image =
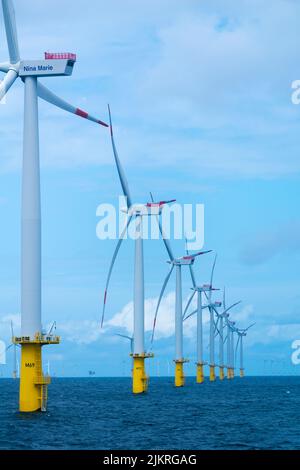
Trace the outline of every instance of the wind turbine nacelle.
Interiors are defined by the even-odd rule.
[[[142,204],[134,204],[136,205],[132,205],[129,209],[125,208],[122,208],[121,211],[126,213],[130,216],[134,216],[138,215],[143,216],[157,216],[161,214],[161,208],[155,205],[153,206]]]
[[[34,76],[39,77],[62,76],[70,76],[72,75],[75,62],[69,59],[63,60],[52,60],[30,61],[21,61],[20,64],[19,76],[21,77]]]
[[[194,258],[188,257],[182,257],[184,258],[175,259],[173,262],[174,265],[176,266],[180,266],[193,265],[195,260]],[[170,263],[172,263],[171,261]]]

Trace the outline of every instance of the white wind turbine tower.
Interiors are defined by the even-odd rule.
[[[7,351],[12,348],[13,348],[13,371],[12,375],[13,379],[17,379],[18,378],[18,374],[17,355],[17,349],[18,345],[14,342],[14,334],[13,323],[11,320],[11,333],[12,343],[11,345],[7,347],[6,351]]]
[[[42,331],[41,310],[41,212],[40,189],[39,140],[38,109],[38,97],[64,110],[94,122],[108,127],[105,123],[59,98],[39,82],[39,78],[45,77],[68,76],[72,75],[74,65],[76,61],[76,55],[68,53],[58,54],[45,53],[45,60],[22,60],[20,57],[14,8],[12,0],[2,0],[2,6],[8,47],[9,55],[9,62],[0,64],[0,70],[6,74],[0,85],[0,101],[19,77],[24,84],[24,132],[23,155],[22,194],[22,211],[21,300],[21,337],[14,340],[22,346],[20,388],[20,411],[29,412],[46,409],[47,389],[50,379],[42,375],[42,364],[41,347],[46,344],[55,344],[59,343],[59,338],[44,335]]]
[[[145,301],[144,294],[144,262],[143,239],[143,217],[156,216],[160,215],[165,205],[169,203],[175,202],[175,200],[167,201],[163,201],[156,203],[153,202],[145,204],[133,204],[128,185],[117,151],[114,138],[110,108],[108,106],[110,123],[111,139],[115,162],[121,185],[128,206],[124,210],[128,216],[126,226],[117,244],[110,267],[106,284],[101,324],[103,326],[107,297],[108,288],[114,265],[120,248],[129,226],[133,220],[135,224],[135,251],[134,274],[134,329],[133,336],[134,340],[133,361],[133,393],[138,394],[146,392],[148,387],[148,378],[145,372],[145,359],[153,356],[153,354],[146,353],[145,349],[144,332],[144,305]]]
[[[224,361],[224,327],[225,329],[224,321],[227,322],[225,321],[229,318],[229,314],[228,312],[233,308],[241,303],[241,301],[239,301],[231,305],[230,307],[226,308],[225,289],[224,287],[223,296],[223,309],[224,309],[222,313],[219,313],[216,308],[215,311],[218,318],[216,327],[218,328],[218,332],[219,336],[219,376],[220,380],[224,380],[224,370],[225,366]],[[219,323],[220,323],[219,329],[218,327]]]
[[[228,308],[221,313],[219,313],[217,309],[221,306],[221,302],[215,302],[211,304],[211,307],[215,312],[218,319],[216,323],[214,323],[214,329],[216,336],[219,335],[219,366],[220,372],[219,376],[220,380],[224,380],[224,344],[226,340],[224,342],[224,319],[228,318],[229,316],[228,312],[234,307],[240,303],[240,302],[233,304]],[[200,311],[208,308],[208,305],[202,303],[200,293],[205,293],[205,296],[207,296],[207,292],[217,290],[213,288],[211,290],[209,285],[203,285],[205,286],[196,289],[198,296],[197,309],[188,315],[184,317],[184,321],[188,320],[188,319],[197,314],[197,318],[202,318]],[[203,353],[202,338],[201,333],[199,339],[199,327],[197,337],[198,352],[198,362],[200,357],[201,358]],[[204,366],[207,363],[203,363]],[[200,383],[201,381],[196,380]]]
[[[130,351],[132,355],[134,351],[134,340],[133,336],[131,337],[127,335],[121,334],[117,334],[114,336],[117,336],[127,340],[130,342]]]
[[[193,268],[194,266],[190,265],[190,269],[193,286],[193,292],[187,303],[183,316],[183,321],[187,320],[195,314],[197,314],[197,358],[196,367],[197,365],[196,382],[199,383],[203,383],[205,378],[204,373],[204,366],[207,364],[204,362],[203,351],[203,311],[207,306],[203,306],[202,297],[203,293],[208,294],[206,293],[210,291],[210,287],[201,286],[197,286]],[[196,293],[197,293],[197,308],[195,311],[188,315],[187,314],[189,307]],[[189,254],[188,249],[186,254]]]
[[[235,322],[231,321],[227,318],[226,317],[227,335],[225,342],[227,339],[227,379],[233,379],[234,377],[234,340]]]
[[[220,302],[212,302],[212,293],[215,291],[220,290],[213,287],[213,279],[215,267],[217,259],[217,255],[216,254],[212,268],[210,281],[209,285],[203,286],[209,289],[208,298],[208,302],[207,306],[209,310],[210,316],[209,352],[209,359],[210,377],[210,381],[216,381],[215,368],[216,367],[215,360],[215,333],[216,325],[214,316],[216,307],[221,305]]]
[[[158,313],[163,296],[173,271],[176,267],[176,282],[175,305],[175,387],[182,387],[185,383],[185,379],[183,367],[188,360],[183,358],[183,324],[184,318],[182,306],[182,267],[187,266],[189,267],[194,289],[198,288],[197,287],[194,274],[192,268],[197,257],[204,254],[210,253],[212,250],[205,251],[196,253],[192,255],[188,254],[180,258],[176,258],[173,253],[168,239],[164,235],[161,223],[159,222],[159,226],[169,257],[168,263],[171,264],[171,268],[163,284],[159,298],[154,318],[152,338],[152,344],[153,342],[157,318]],[[198,333],[200,341],[202,336],[202,320],[199,315],[198,322]],[[199,351],[201,351],[201,344],[199,347]],[[201,354],[199,354],[201,361],[202,363]],[[195,293],[191,296],[193,297]]]
[[[244,376],[244,364],[243,345],[243,338],[247,336],[247,331],[255,325],[255,323],[246,328],[247,329],[236,329],[236,332],[238,336],[238,340],[236,346],[236,355],[238,351],[238,347],[240,346],[240,377],[243,378]]]
[[[197,370],[196,379],[197,383],[203,383],[205,378],[204,373],[204,366],[208,363],[204,362],[203,353],[203,309],[207,308],[206,304],[203,308],[202,294],[210,291],[209,287],[201,286],[192,288],[196,294],[197,292],[197,310],[187,316],[183,316],[183,321],[186,321],[196,313],[197,315],[197,361],[196,366],[197,364]]]

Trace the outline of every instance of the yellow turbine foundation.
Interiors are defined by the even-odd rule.
[[[46,411],[48,394],[47,387],[51,381],[50,377],[43,375],[42,366],[42,346],[48,344],[59,344],[60,340],[59,337],[53,337],[53,336],[45,338],[41,335],[36,335],[35,340],[31,341],[30,338],[14,338],[14,343],[21,345],[20,389],[19,396],[19,410],[26,413],[40,411]]]
[[[132,390],[134,394],[139,394],[146,393],[148,389],[149,380],[149,376],[146,375],[145,368],[145,359],[154,357],[154,354],[149,354],[139,355],[135,354],[132,355],[133,359],[132,382]]]
[[[33,412],[42,410],[43,405],[42,401],[46,401],[47,397],[43,397],[43,384],[38,382],[42,382],[41,364],[42,360],[41,348],[41,344],[22,344],[20,379],[20,395],[19,408],[21,412]],[[47,385],[45,384],[45,389]]]
[[[245,374],[244,373],[244,369],[240,369],[240,378],[244,378]]]
[[[219,378],[221,381],[224,380],[225,376],[224,371],[224,367],[220,367],[219,370]]]
[[[230,368],[227,368],[227,379],[231,379],[231,375]]]
[[[216,366],[211,365],[210,368],[210,381],[212,382],[216,380],[215,367]]]
[[[231,378],[234,379],[235,373],[234,375],[234,370],[232,367],[231,372]]]
[[[185,365],[183,364],[188,362],[188,360],[183,359],[181,360],[175,360],[175,387],[182,387],[186,384],[185,383],[184,366]]]
[[[201,384],[202,383],[203,383],[205,379],[204,376],[204,364],[197,364],[197,375],[196,379],[197,383]]]

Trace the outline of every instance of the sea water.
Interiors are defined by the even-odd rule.
[[[247,377],[202,384],[198,386],[193,378],[187,378],[186,387],[176,390],[173,385],[173,378],[151,378],[148,394],[137,396],[131,395],[131,379],[122,378],[53,379],[49,392],[48,412],[44,413],[21,414],[17,411],[18,397],[18,381],[0,379],[0,449],[22,449],[26,450],[51,449],[92,449],[131,450],[144,449],[149,450],[180,449],[184,450],[211,449],[300,449],[300,377]]]

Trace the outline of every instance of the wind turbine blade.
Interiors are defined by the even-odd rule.
[[[194,288],[196,288],[196,281],[194,272],[193,267],[192,265],[189,265],[189,267],[192,283]]]
[[[161,222],[159,217],[157,215],[156,218],[162,238],[169,256],[170,261],[174,261],[175,258],[174,257],[169,241],[166,237],[163,231]],[[153,203],[154,201],[153,195],[151,192],[150,194],[152,201]]]
[[[99,119],[92,116],[86,112],[70,104],[56,95],[38,81],[37,90],[38,96],[42,99],[56,106],[61,109],[76,115],[80,117],[88,120],[105,127],[110,127],[106,123]]]
[[[132,337],[126,336],[128,335],[119,334],[115,334],[115,336],[116,336],[127,339],[130,341],[132,340]]]
[[[247,328],[244,330],[242,331],[246,332],[247,331],[251,328],[257,324],[255,323],[252,324]]]
[[[196,281],[194,272],[193,267],[192,265],[189,265],[189,267],[192,283],[194,288],[196,288]],[[188,257],[190,255],[189,251],[187,247],[187,238],[185,236],[186,253]],[[184,312],[183,319],[189,306],[189,302]],[[194,293],[191,300],[192,301],[194,294],[195,296],[195,291]]]
[[[214,272],[216,264],[217,258],[217,253],[215,256],[214,262],[212,268],[210,281],[210,285],[213,286],[213,280]]]
[[[241,337],[239,334],[238,337],[239,335],[235,350],[235,363],[237,359],[238,346],[240,342]]]
[[[1,82],[0,83],[0,102],[7,93],[16,80],[18,76],[18,74],[13,70],[9,70],[5,76],[3,81]]]
[[[195,310],[182,320],[184,321],[188,320],[190,318],[196,314],[197,314],[198,310],[197,309]],[[202,310],[204,310],[209,307],[205,305],[203,307],[202,305]]]
[[[219,313],[216,308],[212,303],[209,307],[209,309],[212,309],[215,313],[216,314],[218,319],[219,319]],[[214,327],[216,332],[217,330],[217,334],[220,334],[220,332],[218,328],[218,322],[216,323],[214,319]]]
[[[11,66],[11,64],[7,62],[5,63],[0,63],[0,71],[6,73],[10,70]]]
[[[218,326],[220,318],[218,315],[217,322],[215,324],[215,330],[217,330],[217,334],[216,332],[215,337],[219,336],[217,335],[220,334],[220,329],[219,331]]]
[[[194,311],[188,315],[188,316],[183,319],[183,321],[186,321],[197,313],[197,310]]]
[[[206,250],[208,251],[204,251],[196,253],[190,256],[193,258],[197,258],[196,257],[206,254],[210,253],[214,250]]]
[[[129,217],[126,226],[123,231],[117,244],[111,263],[107,279],[104,297],[103,307],[101,323],[101,329],[103,326],[104,318],[107,299],[107,294],[110,281],[114,265],[119,251],[125,235],[128,228],[131,222],[132,218],[133,217]]]
[[[242,303],[242,301],[239,301],[233,304],[224,311],[223,314],[227,313],[227,312],[236,306]]]
[[[188,301],[183,314],[183,321],[185,318],[185,316],[193,299],[196,293],[196,290],[194,290]]]
[[[119,158],[114,139],[114,138],[111,113],[110,106],[108,105],[110,128],[111,138],[113,150],[115,161],[121,184],[124,196],[127,198],[127,206],[129,209],[132,205],[132,200],[131,198],[127,180],[122,166]]]
[[[163,296],[168,283],[174,268],[174,266],[173,264],[163,284],[159,298],[155,314],[154,318],[152,334],[151,341],[151,345],[153,344],[154,338],[155,330],[157,319],[158,313]]]
[[[160,200],[160,204],[163,205],[171,204],[176,202],[176,199],[171,199],[173,200],[161,201]]]
[[[15,14],[15,12],[12,0],[2,0],[2,4],[4,20],[7,40],[10,60],[11,64],[16,64],[20,59],[17,32]]]
[[[191,278],[192,279],[192,283],[194,288],[198,286],[197,285],[194,270],[192,265],[191,264],[189,265]],[[185,250],[188,257],[190,254],[190,253],[187,246],[187,239],[185,236]],[[186,313],[188,308],[189,308],[190,304],[188,303],[186,307],[184,312],[183,317],[183,319]],[[194,291],[194,293],[191,300],[192,301],[194,297],[195,293]]]
[[[13,323],[11,320],[11,329],[12,339],[14,336],[14,331],[13,327]]]
[[[217,259],[217,255],[216,253],[212,268],[210,280],[210,285],[211,289],[212,289],[213,284],[213,280],[214,272],[216,264]],[[211,291],[210,289],[208,297],[209,298],[209,302],[211,305],[212,294],[212,290]]]
[[[7,351],[13,347],[13,344],[9,345],[6,349],[6,351]]]
[[[215,318],[213,322],[214,324],[214,335],[217,330],[217,334],[216,337],[219,333],[220,336],[220,330],[218,328],[218,323],[216,323]]]

